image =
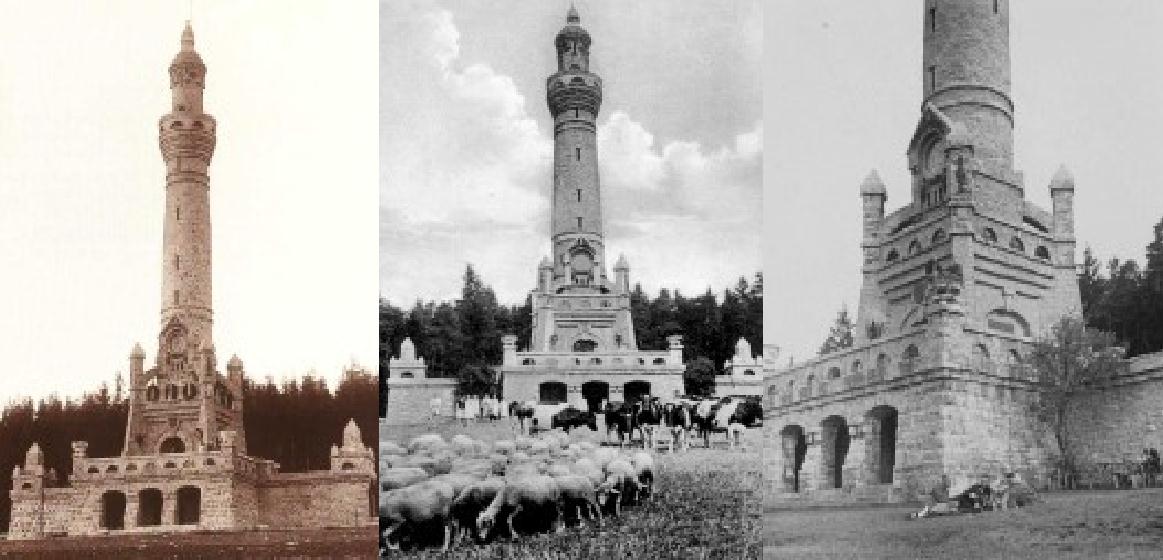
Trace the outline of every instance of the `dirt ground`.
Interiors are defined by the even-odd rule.
[[[434,549],[406,552],[389,552],[386,558],[537,558],[582,558],[594,560],[612,558],[746,559],[759,558],[762,519],[760,490],[761,486],[761,433],[752,429],[745,437],[749,446],[746,450],[727,450],[721,443],[714,449],[697,448],[680,454],[665,453],[657,456],[659,468],[654,497],[646,504],[624,510],[622,517],[610,520],[600,529],[588,523],[570,527],[560,534],[540,534],[524,538],[516,543],[505,541],[481,545],[465,542],[445,555]],[[400,442],[423,433],[440,433],[448,439],[459,432],[486,441],[514,438],[515,432],[507,419],[496,422],[473,422],[465,429],[454,423],[440,425],[387,429],[380,436]],[[602,435],[584,428],[577,437],[601,442]]]
[[[318,559],[363,560],[377,558],[376,529],[369,527],[357,529],[318,529],[294,531],[204,532],[163,535],[124,535],[105,537],[92,537],[30,541],[0,541],[0,559],[40,560],[55,559],[85,560],[94,559],[131,559],[135,560],[198,559],[314,560]]]
[[[1019,558],[1023,560],[1112,558],[1117,559],[1163,559],[1163,489],[1141,490],[1084,491],[1045,494],[1040,503],[1021,509],[915,520],[907,517],[916,507],[889,507],[850,509],[827,508],[769,511],[764,514],[764,558],[797,559],[922,559]]]

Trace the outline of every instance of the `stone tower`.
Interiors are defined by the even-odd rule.
[[[1023,362],[1031,343],[1065,315],[1081,312],[1074,253],[1073,208],[1074,179],[1064,167],[1050,180],[1051,212],[1026,201],[1023,175],[1014,169],[1013,139],[1016,113],[1010,95],[1009,0],[921,0],[923,51],[921,114],[906,151],[911,177],[910,199],[900,208],[886,212],[888,190],[875,170],[861,182],[863,278],[853,346],[765,376],[771,419],[782,452],[769,455],[775,492],[786,496],[816,493],[823,498],[842,492],[857,500],[913,500],[946,477],[956,484],[988,473],[1020,471],[1028,480],[1045,482],[1055,457],[1043,426],[1030,411],[1040,388]]]
[[[216,121],[202,109],[206,67],[195,49],[193,31],[188,21],[181,37],[181,48],[169,68],[173,110],[159,120],[159,143],[166,170],[166,202],[163,231],[162,292],[161,324],[155,367],[145,370],[145,353],[139,344],[130,355],[131,401],[124,454],[131,455],[218,448],[220,432],[232,431],[235,448],[245,453],[242,420],[242,362],[234,356],[227,365],[227,377],[218,373],[212,334],[212,245],[208,171],[216,141]]]
[[[668,338],[669,348],[659,353],[639,352],[630,312],[630,266],[622,256],[613,265],[613,279],[608,277],[595,125],[602,101],[602,79],[590,70],[592,41],[589,32],[581,26],[578,12],[571,6],[565,24],[555,37],[557,71],[547,78],[547,105],[552,117],[555,146],[552,203],[551,256],[544,258],[538,267],[537,284],[531,295],[533,312],[530,347],[527,352],[518,352],[516,335],[503,336],[504,399],[565,404],[594,409],[603,401],[630,401],[644,394],[669,395],[682,392],[682,342],[678,335]]]
[[[623,257],[614,265],[615,279],[612,283],[607,276],[601,206],[601,198],[596,137],[596,122],[602,99],[602,83],[600,77],[590,71],[591,36],[581,25],[577,11],[571,6],[565,27],[556,35],[557,72],[547,78],[547,104],[553,119],[555,148],[552,223],[552,261],[545,259],[539,267],[538,287],[535,291],[535,324],[532,347],[539,350],[570,350],[575,346],[606,350],[622,348],[635,349],[636,344],[629,314],[629,266]],[[586,297],[596,294],[615,295],[585,312],[565,312],[574,309],[586,309],[591,300]]]

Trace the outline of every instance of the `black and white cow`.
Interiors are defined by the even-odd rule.
[[[580,410],[574,407],[568,407],[553,415],[551,421],[551,429],[556,429],[560,428],[568,433],[571,429],[585,426],[597,432],[597,422],[595,413]]]
[[[623,446],[626,440],[632,439],[632,435],[634,430],[638,429],[637,423],[637,417],[633,406],[629,404],[620,402],[607,402],[604,417],[606,425],[606,436],[608,440],[611,431],[617,431],[619,446]]]
[[[645,398],[635,407],[636,413],[638,429],[641,435],[643,447],[649,449],[654,449],[656,440],[656,434],[663,424],[663,409],[657,398]]]
[[[754,424],[756,413],[761,417],[761,410],[757,410],[753,403],[742,397],[724,397],[719,399],[707,399],[698,402],[695,408],[694,421],[699,433],[703,437],[705,446],[710,448],[710,436],[711,432],[720,433],[725,433],[729,447],[744,446],[743,435],[749,422]]]
[[[693,424],[693,412],[694,404],[684,401],[670,402],[663,405],[662,413],[665,429],[669,430],[672,438],[674,451],[682,451],[689,448],[688,436]]]

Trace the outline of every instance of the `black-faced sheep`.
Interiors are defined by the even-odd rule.
[[[648,498],[652,493],[655,466],[653,457],[650,454],[643,451],[639,451],[632,456],[631,463],[635,470],[635,474],[637,479],[640,484],[639,491],[636,501],[640,501],[644,498]]]
[[[459,527],[458,534],[471,533],[476,542],[482,542],[490,536],[486,533],[481,533],[476,522],[477,518],[493,501],[503,490],[506,484],[503,478],[496,477],[490,477],[471,484],[462,490],[453,501],[450,510],[450,514]]]

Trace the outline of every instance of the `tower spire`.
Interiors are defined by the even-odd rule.
[[[194,44],[194,36],[191,23],[191,20],[187,19],[181,36],[181,52],[196,52]]]
[[[571,1],[570,7],[567,13],[567,23],[576,25],[580,23],[580,18],[575,6]]]

